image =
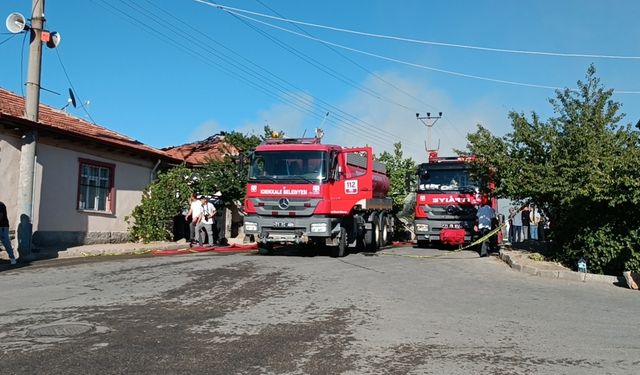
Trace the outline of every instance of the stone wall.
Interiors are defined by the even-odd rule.
[[[63,249],[76,246],[97,244],[118,243],[128,242],[128,232],[91,232],[69,231],[36,231],[33,236],[33,244],[36,249]]]

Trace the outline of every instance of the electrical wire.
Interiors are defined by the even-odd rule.
[[[311,108],[313,104],[307,98],[299,94],[291,93],[286,87],[263,75],[245,64],[241,63],[240,64],[236,61],[232,61],[224,60],[228,63],[236,68],[241,67],[241,70],[247,74],[249,74],[254,78],[262,81],[268,83],[271,87],[275,87],[277,91],[295,101],[301,102]],[[243,59],[251,64],[260,68],[280,81],[281,81],[299,91],[303,90],[290,84],[261,67],[254,64],[248,60],[243,58]],[[158,21],[159,17],[153,17],[154,21],[164,28],[165,25]],[[171,13],[166,12],[164,13],[169,14],[171,18],[175,18]],[[317,113],[313,113],[314,117],[319,118]],[[161,10],[163,10],[154,4],[150,3],[152,5]],[[135,3],[137,7],[140,7],[139,3]],[[148,12],[147,8],[143,8],[144,11]],[[206,45],[201,46],[208,50]],[[174,28],[168,28],[173,32]],[[282,101],[281,97],[276,99]],[[216,54],[218,58],[221,55]],[[193,30],[200,32],[199,30]],[[182,34],[190,36],[188,34]]]
[[[377,80],[391,87],[395,90],[420,103],[437,111],[438,109],[421,99],[403,89],[391,82],[385,79],[378,74],[370,70],[361,64],[350,58],[339,50],[326,44],[322,44],[327,48],[339,56],[373,77]],[[407,106],[387,98],[385,101],[400,107],[411,111],[411,114],[419,112],[419,110]],[[284,19],[284,16],[260,0],[255,0],[255,1],[276,14]],[[465,138],[465,136],[456,126],[452,126],[452,128],[461,138]],[[314,36],[296,24],[292,24],[295,28],[308,35]],[[373,90],[364,87],[367,91],[371,91],[379,97],[378,99],[383,99],[383,95],[378,93]],[[444,133],[444,137],[450,142],[451,142],[447,133]],[[250,25],[247,21],[243,21],[248,25]]]
[[[95,120],[94,120],[79,96],[70,78],[66,68],[62,60],[59,52],[59,48],[54,48],[57,57],[66,78],[70,86],[78,100],[80,104],[80,105],[88,117],[94,125],[97,125]]]
[[[337,78],[342,81],[344,79],[348,81],[351,86],[369,95],[382,101],[386,101],[390,103],[405,109],[415,111],[415,110],[401,103],[399,103],[367,87],[356,82],[324,64],[318,63],[323,67],[338,75],[329,74]],[[340,56],[366,72],[377,77],[377,75],[348,57],[333,47],[324,45],[329,49]],[[279,15],[277,12],[260,0],[255,0],[259,3],[273,12]],[[312,35],[297,25],[293,24],[294,27],[308,35]],[[304,55],[298,50],[289,46],[289,47],[297,52],[296,55],[299,53],[311,59],[308,55]],[[243,20],[247,25],[251,25],[249,23]],[[286,43],[279,41],[281,43],[286,45]],[[278,39],[272,36],[271,36],[273,39]],[[312,62],[311,64],[315,66]]]
[[[288,51],[299,57],[317,68],[319,66],[306,55],[301,53],[295,48],[291,47],[261,30],[246,22],[245,20],[239,19],[242,22],[246,24],[246,25]],[[341,114],[370,128],[367,130],[375,129],[389,136],[397,136],[395,134],[352,115],[343,111],[339,108],[332,105],[324,101],[320,102],[337,111]],[[371,93],[364,91],[375,98],[382,99],[375,92]],[[327,72],[321,68],[325,64],[320,64],[320,70]],[[404,109],[411,109],[402,105],[401,105]],[[335,75],[328,73],[333,76]]]
[[[418,97],[405,90],[374,72],[364,66],[356,61],[352,59],[345,54],[341,52],[337,49],[327,44],[322,44],[326,47],[335,53],[363,71],[367,73],[379,81],[384,83],[391,87],[397,91],[402,93],[408,97],[420,103],[437,111],[437,108]],[[284,16],[260,0],[254,0],[279,16],[285,18]],[[296,24],[292,23],[297,29],[306,34],[310,36],[314,36]],[[413,111],[418,112],[414,107]]]
[[[358,53],[384,60],[422,69],[443,73],[460,77],[510,85],[534,88],[557,90],[564,90],[564,88],[557,86],[534,84],[522,82],[498,79],[475,75],[437,68],[393,58],[357,49],[340,44],[327,41],[319,38],[313,37],[285,28],[236,12],[225,9],[223,11],[234,14],[240,17],[248,19],[254,22],[305,38],[321,43],[326,44]],[[614,94],[640,94],[640,91],[614,90]],[[571,91],[579,91],[572,87]],[[193,0],[200,2],[200,0]]]
[[[249,67],[245,64],[236,60],[230,61],[224,60],[225,56],[221,56],[220,52],[207,45],[200,44],[199,46],[207,50],[205,51],[246,74],[251,75],[254,79],[248,79],[237,74],[225,68],[222,69],[224,73],[233,77],[239,79],[270,96],[273,96],[273,87],[285,97],[274,96],[279,101],[284,102],[321,120],[325,117],[312,110],[312,103],[307,98],[285,91],[286,89],[280,84]],[[152,30],[154,36],[162,35],[164,41],[170,40],[178,47],[185,50],[185,45],[168,36],[160,30],[145,23],[139,24],[141,22],[136,18],[132,17],[126,12],[118,11],[133,21],[136,20],[139,26],[143,26]],[[150,12],[145,8],[141,7],[139,3],[134,3],[136,8],[130,4],[125,4],[130,8],[145,15],[145,19],[149,19],[163,27],[167,26],[160,22],[162,18],[157,15]],[[184,38],[195,44],[192,34],[182,31],[185,27],[170,27],[169,29],[172,33]],[[339,123],[334,123],[334,125],[361,138],[371,134],[356,130]],[[210,60],[205,57],[191,48],[186,47],[186,52],[192,54],[196,54],[207,63],[219,70],[222,68],[219,64],[212,65]],[[376,143],[387,142],[390,140],[378,135]],[[163,10],[164,13],[168,14],[172,21],[176,20],[174,15]],[[198,35],[202,34],[201,30],[196,30]],[[256,81],[260,81],[264,85],[258,85]],[[149,2],[157,8],[161,10],[158,6]],[[114,5],[106,3],[111,7]],[[180,33],[176,31],[180,29]]]
[[[0,45],[1,45],[7,42],[17,35],[19,34],[12,34],[12,35],[2,41],[0,41]]]
[[[136,18],[116,7],[111,3],[103,0],[99,0],[102,4],[97,4],[111,12],[124,18],[129,22],[149,33],[155,37],[180,49],[188,54],[197,58],[206,64],[234,78],[238,79],[264,93],[269,96],[273,97],[287,105],[309,114],[316,118],[321,120],[325,117],[311,110],[309,101],[305,103],[291,99],[292,94],[284,92],[284,97],[274,94],[273,85],[269,86],[269,82],[265,81],[263,76],[257,76],[253,73],[256,80],[250,79],[240,75],[233,71],[219,64],[215,64],[212,60],[201,53],[168,35],[161,30],[148,24],[140,19]],[[339,123],[335,123],[335,127],[341,127],[344,131],[352,133],[357,136],[363,137],[363,133],[356,132],[352,129]],[[186,39],[193,43],[192,35],[182,31]],[[238,69],[238,61],[228,62],[236,69]],[[169,28],[175,34],[180,35],[176,30],[181,30],[181,28]],[[205,51],[211,54],[216,53],[215,49],[209,48]],[[157,23],[154,17],[144,17]],[[253,74],[245,69],[242,73],[249,74]],[[388,141],[382,138],[377,143]],[[129,7],[135,10],[130,4],[124,4]],[[223,58],[220,56],[215,56],[219,59]],[[148,12],[142,15],[148,16]],[[138,8],[137,12],[141,12]],[[257,79],[260,83],[256,82]]]
[[[310,96],[316,101],[330,108],[333,117],[357,127],[365,134],[370,135],[372,129],[376,129],[381,132],[386,132],[385,130],[356,117],[325,101],[314,96]],[[303,91],[302,89],[283,79],[275,75],[266,69],[252,62],[230,49],[214,40],[211,40],[245,61],[270,75],[288,87],[283,90],[292,89],[299,91]],[[148,0],[145,1],[152,5],[170,16],[172,20],[176,17]],[[280,43],[281,47],[288,48],[281,41],[275,40],[267,34],[262,34],[266,37],[269,38],[275,43]],[[313,61],[309,61],[309,57],[296,50],[290,52],[295,53],[299,53],[301,58],[306,58],[309,63],[313,64]],[[201,35],[207,35],[196,29],[186,22],[182,22],[182,24],[193,29]],[[243,20],[240,20],[244,23],[255,30],[253,25]],[[379,140],[388,141],[386,137],[380,135]],[[396,136],[393,133],[387,132],[388,136]],[[276,82],[277,87],[283,88],[284,87]],[[258,33],[265,33],[260,30],[256,30]],[[325,64],[319,64],[328,69]],[[207,36],[207,39],[212,39]],[[272,83],[274,82],[269,79]],[[283,92],[287,93],[288,91]]]
[[[248,14],[280,21],[328,30],[352,34],[369,37],[421,44],[466,49],[494,52],[516,54],[536,55],[562,57],[581,58],[612,59],[626,59],[639,60],[640,56],[628,55],[582,54],[584,53],[564,53],[543,51],[521,50],[488,47],[449,43],[415,39],[388,35],[357,31],[350,29],[334,27],[273,16],[257,12],[222,5],[214,2],[202,0],[193,0],[196,2],[204,4],[224,10],[228,10],[240,13]]]
[[[26,31],[23,37],[21,49],[20,68],[20,85],[21,93],[22,97],[25,97],[24,90],[24,85],[23,81],[24,77],[24,56],[25,44],[27,35]]]

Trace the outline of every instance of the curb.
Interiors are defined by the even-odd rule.
[[[167,252],[183,250],[181,254],[200,252],[191,250],[188,243],[182,242],[152,242],[150,243],[133,243],[111,244],[98,244],[81,246],[55,251],[34,251],[31,255],[30,261],[34,261],[58,259],[64,259],[101,256],[137,255],[140,254],[168,251]],[[218,248],[217,252],[237,252],[242,251],[249,246],[231,242],[228,247],[222,247]],[[0,260],[9,259],[5,251],[0,251]],[[255,244],[248,244],[250,246]]]
[[[551,279],[558,279],[570,281],[591,282],[595,282],[611,284],[618,283],[623,285],[627,285],[625,278],[621,276],[614,276],[597,274],[585,273],[573,271],[549,270],[540,270],[534,266],[518,264],[510,255],[501,250],[500,249],[499,258],[512,268],[517,271],[525,273],[534,276]]]

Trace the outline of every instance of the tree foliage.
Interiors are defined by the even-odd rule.
[[[409,192],[406,189],[406,184],[407,178],[414,178],[416,168],[416,164],[412,158],[405,158],[402,149],[401,141],[394,144],[394,149],[393,154],[385,151],[378,156],[377,159],[385,164],[390,183],[389,195],[393,198],[394,212],[397,212],[402,209],[406,197]]]
[[[193,191],[190,185],[191,170],[182,166],[173,168],[158,175],[157,179],[144,190],[141,202],[133,211],[131,215],[124,218],[130,227],[129,234],[131,239],[137,241],[163,241],[172,239],[173,223],[173,217],[187,207],[189,194]]]
[[[263,139],[254,135],[248,136],[238,132],[232,132],[226,134],[224,138],[223,153],[223,160],[217,160],[209,159],[205,165],[198,172],[199,177],[198,192],[205,194],[214,194],[217,190],[221,192],[226,201],[230,203],[234,200],[243,200],[245,192],[245,188],[247,180],[247,170],[248,166],[244,162],[246,159],[246,152],[256,147]]]
[[[621,125],[620,103],[612,100],[613,90],[603,88],[592,65],[587,72],[585,81],[578,81],[577,90],[557,90],[555,98],[550,100],[555,115],[544,122],[534,111],[529,118],[523,113],[510,112],[512,132],[501,138],[493,135],[480,125],[476,132],[468,136],[467,152],[478,157],[473,173],[479,176],[487,175],[488,168],[495,168],[496,193],[500,196],[522,201],[531,201],[544,210],[551,220],[554,256],[573,266],[581,255],[586,257],[591,271],[618,274],[624,270],[640,271],[640,167],[640,133],[629,125]]]
[[[252,135],[247,135],[237,132],[231,132],[223,135],[221,148],[222,160],[209,159],[204,166],[193,168],[188,168],[184,166],[175,167],[160,174],[144,191],[141,202],[133,211],[131,215],[125,218],[130,227],[129,234],[131,239],[137,241],[164,241],[172,239],[174,217],[182,211],[188,208],[188,197],[193,193],[211,195],[220,191],[226,204],[231,204],[235,200],[242,201],[245,193],[247,166],[242,163],[247,151],[257,146],[265,138]],[[272,131],[265,126],[265,134]]]

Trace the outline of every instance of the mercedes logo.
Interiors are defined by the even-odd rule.
[[[289,206],[289,200],[286,198],[281,198],[278,203],[279,208],[284,210],[287,209]]]
[[[455,207],[453,205],[449,205],[446,210],[447,213],[451,215],[453,215],[457,211]]]

